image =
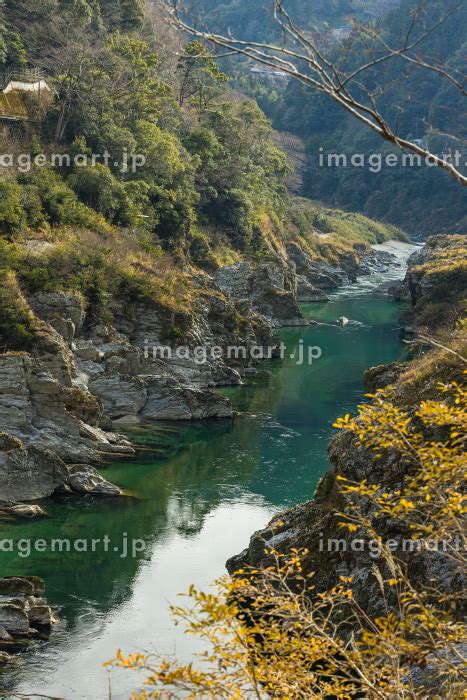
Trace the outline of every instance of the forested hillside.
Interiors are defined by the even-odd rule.
[[[326,153],[343,153],[349,156],[354,153],[397,153],[397,149],[381,143],[378,137],[356,122],[337,105],[292,80],[275,113],[275,125],[280,129],[292,131],[304,139],[309,156],[309,167],[305,190],[306,194],[333,205],[361,211],[370,216],[389,221],[422,236],[436,232],[454,230],[465,231],[467,204],[465,195],[449,177],[432,167],[383,167],[381,172],[370,172],[368,168],[352,168],[352,178],[345,168],[319,167],[319,147]],[[462,95],[435,73],[418,71],[400,61],[386,63],[385,70],[379,74],[382,96],[379,109],[388,111],[402,136],[426,141],[435,153],[464,152],[461,161],[465,160],[464,132],[462,125]],[[465,53],[465,33],[467,7],[465,5],[441,27],[421,44],[419,52],[462,72]],[[386,42],[394,46],[407,29],[410,19],[410,7],[417,3],[409,0],[402,3],[402,8],[391,13],[384,22]]]
[[[325,3],[290,0],[283,5],[297,26],[304,32],[302,47],[306,45],[306,36],[312,36],[326,59],[348,74],[357,69],[356,95],[371,107],[372,98],[394,134],[427,148],[433,153],[457,159],[463,168],[466,160],[463,106],[465,95],[459,87],[465,79],[465,28],[467,21],[467,5],[449,0],[430,0],[426,3],[410,0],[393,3]],[[422,162],[414,166],[402,165],[399,150],[353,118],[348,112],[328,96],[293,78],[279,80],[266,72],[256,73],[252,63],[237,58],[228,65],[240,89],[254,96],[279,130],[292,133],[304,140],[308,166],[303,193],[328,205],[359,211],[367,215],[393,223],[422,238],[435,232],[465,231],[467,205],[465,196],[449,177]],[[223,5],[216,14],[211,3],[199,2],[196,7],[209,5],[212,12],[204,26],[217,31],[229,31],[241,39],[282,43],[279,24],[274,22],[272,8],[233,3]],[[402,47],[413,42],[415,46],[411,62],[396,57],[359,72],[362,66],[380,60],[388,48]],[[349,160],[354,155],[366,165],[339,167],[326,165],[327,154],[341,154]],[[391,165],[378,166],[378,155],[382,158],[398,156]],[[351,26],[354,20],[369,28],[368,34]],[[434,66],[434,70],[419,70],[418,60]],[[289,51],[299,49],[300,41],[294,46],[289,36]],[[369,168],[368,158],[373,153],[376,166]],[[292,59],[300,69],[300,61]]]
[[[168,250],[183,248],[187,243],[198,215],[205,221],[225,225],[241,248],[251,242],[256,215],[260,212],[279,209],[285,193],[282,180],[287,170],[286,158],[272,143],[270,126],[255,105],[242,99],[228,100],[225,95],[225,78],[206,54],[206,60],[191,60],[189,53],[176,64],[177,38],[168,36],[162,47],[156,33],[164,31],[156,21],[142,17],[140,3],[95,3],[49,1],[32,10],[29,2],[5,4],[5,69],[33,65],[42,69],[56,91],[54,103],[43,119],[19,128],[11,137],[12,150],[29,143],[28,152],[41,152],[55,144],[59,150],[78,154],[110,152],[110,162],[56,173],[46,172],[28,174],[7,186],[12,202],[22,186],[35,201],[21,214],[13,206],[5,213],[11,230],[22,226],[22,217],[29,212],[28,223],[77,224],[82,223],[69,207],[51,210],[44,198],[46,192],[62,191],[62,195],[92,208],[111,225],[134,227],[156,235]],[[135,172],[122,173],[124,154],[142,154],[146,163]],[[175,83],[168,75],[178,76]],[[213,209],[213,200],[220,204]]]
[[[335,263],[343,256],[358,259],[358,246],[400,235],[393,230],[356,217],[327,212],[308,202],[294,202],[287,193],[286,182],[290,167],[267,118],[252,101],[230,91],[227,78],[204,47],[195,42],[184,45],[152,10],[137,0],[116,3],[105,0],[47,0],[33,7],[28,0],[2,2],[2,67],[5,72],[37,69],[54,90],[48,103],[30,112],[30,118],[11,125],[4,140],[3,150],[13,158],[12,166],[3,168],[0,186],[1,267],[5,273],[1,304],[15,348],[29,343],[34,324],[26,305],[22,304],[22,318],[16,327],[12,320],[22,294],[63,289],[82,293],[99,316],[110,295],[130,299],[147,297],[171,308],[186,310],[191,301],[190,270],[199,268],[211,272],[246,255],[258,259],[278,256],[285,260],[287,239],[299,236],[315,258]],[[42,255],[31,258],[27,240],[40,241]],[[44,154],[48,164],[34,167],[33,157]],[[14,168],[19,158],[29,160],[31,167]],[[71,157],[71,162],[56,161],[57,154]],[[327,239],[322,241],[316,231],[326,232]]]
[[[272,10],[273,6],[272,2],[250,4],[237,0],[226,0],[220,3],[215,0],[201,0],[192,6],[194,12],[202,11],[209,16],[215,25],[223,30],[230,29],[234,34],[245,36],[249,39],[263,40],[267,37],[280,34],[277,24],[274,22]],[[363,2],[359,0],[290,0],[285,6],[294,21],[301,24],[305,29],[311,29],[326,23],[336,26],[347,21],[350,16],[369,19],[378,16],[391,7],[397,4],[398,0],[367,0]]]

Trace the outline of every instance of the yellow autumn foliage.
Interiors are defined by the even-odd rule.
[[[391,491],[376,484],[350,482],[341,477],[340,486],[349,506],[342,515],[341,527],[351,532],[358,531],[381,542],[385,567],[374,567],[386,613],[373,618],[354,597],[351,577],[341,576],[330,590],[317,590],[313,575],[305,573],[302,563],[308,551],[290,550],[287,555],[266,551],[272,564],[262,569],[238,570],[233,578],[220,578],[212,594],[189,588],[189,606],[172,608],[176,622],[205,643],[205,649],[190,665],[143,654],[123,655],[120,650],[108,666],[138,670],[145,674],[144,690],[134,693],[134,700],[150,698],[262,699],[275,698],[282,700],[321,698],[353,699],[462,698],[466,686],[465,663],[462,653],[466,639],[466,628],[460,616],[461,596],[452,590],[448,595],[435,581],[410,580],[403,562],[385,546],[381,524],[388,519],[399,524],[421,543],[421,552],[426,551],[433,533],[450,544],[441,554],[456,572],[465,567],[463,520],[465,513],[465,445],[467,422],[466,391],[458,384],[440,385],[441,400],[423,402],[410,414],[391,402],[390,389],[371,396],[371,402],[360,405],[357,417],[344,416],[335,426],[352,433],[359,444],[379,455],[395,452],[407,475],[401,487]],[[386,579],[380,571],[390,571]]]

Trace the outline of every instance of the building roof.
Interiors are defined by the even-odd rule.
[[[44,91],[50,93],[52,92],[49,86],[45,80],[41,79],[36,81],[27,81],[11,80],[6,86],[3,91],[4,93],[15,92],[22,92],[37,93],[39,94]]]
[[[28,110],[21,94],[17,92],[4,93],[0,92],[0,119],[7,119],[14,120],[27,119],[29,115]]]

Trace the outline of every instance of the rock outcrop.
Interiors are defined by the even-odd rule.
[[[322,290],[312,285],[304,275],[297,275],[297,300],[302,303],[307,303],[324,302],[329,301],[328,295]]]
[[[351,541],[363,536],[346,534],[338,527],[346,508],[346,499],[338,488],[336,478],[339,474],[353,481],[367,480],[371,484],[377,482],[385,491],[400,486],[405,475],[405,470],[401,462],[393,455],[377,460],[373,454],[356,446],[348,433],[335,439],[330,448],[331,471],[322,478],[313,500],[298,506],[274,518],[265,529],[257,532],[252,536],[248,548],[227,562],[227,569],[232,575],[236,570],[251,567],[256,569],[273,564],[272,559],[265,554],[265,549],[287,554],[293,549],[309,551],[303,559],[304,574],[314,572],[313,581],[317,592],[327,590],[338,583],[340,576],[351,578],[353,596],[370,617],[384,614],[388,602],[383,599],[379,582],[373,574],[375,565],[384,568],[384,564],[375,551],[367,547],[352,547]],[[445,592],[462,591],[464,583],[460,571],[441,553],[435,551],[405,552],[401,546],[398,551],[398,557],[406,563],[408,577],[414,580],[436,580]],[[398,522],[379,523],[379,530],[384,540],[399,542],[410,539],[410,532],[404,531]],[[383,570],[383,576],[390,577],[390,571]]]
[[[401,263],[398,262],[396,256],[389,252],[380,250],[372,250],[361,255],[357,271],[358,276],[368,276],[377,273],[385,273],[392,267],[401,267]]]
[[[102,399],[106,415],[113,419],[119,419],[125,416],[138,416],[151,420],[200,420],[210,418],[228,418],[232,416],[232,409],[227,398],[208,389],[203,389],[183,385],[176,379],[162,375],[129,377],[117,374],[113,375],[105,374],[94,379],[88,384],[91,392]]]
[[[117,495],[121,491],[106,482],[91,465],[101,463],[104,456],[134,454],[134,450],[126,439],[116,434],[105,433],[96,426],[85,424],[73,411],[75,405],[79,414],[79,400],[83,399],[95,407],[97,399],[83,392],[70,396],[70,388],[63,385],[49,373],[41,361],[24,353],[0,355],[0,421],[5,432],[0,434],[0,500],[3,504],[34,501],[48,497],[61,489],[76,491],[70,479],[69,464],[87,462],[88,492],[97,495]]]
[[[314,260],[296,243],[290,243],[287,247],[287,251],[289,258],[295,265],[297,274],[302,276],[314,287],[321,290],[332,290],[349,283],[352,280],[348,273],[342,267],[329,265],[323,262]],[[356,280],[356,274],[353,279]]]
[[[27,448],[18,440],[18,445],[8,449],[3,449],[0,453],[0,492],[2,500],[7,502],[22,501],[31,501],[45,498],[53,494],[57,489],[65,484],[68,474],[66,465],[54,452],[32,446]]]
[[[453,236],[435,236],[428,239],[425,246],[409,257],[407,273],[403,282],[391,289],[389,295],[397,301],[408,301],[411,307],[401,316],[401,327],[403,335],[411,337],[418,331],[432,332],[443,330],[452,330],[456,324],[465,300],[465,290],[467,286],[467,269],[465,262],[467,251],[464,236],[457,235]]]
[[[230,298],[206,274],[192,280],[197,292],[191,315],[171,314],[154,302],[136,303],[129,309],[115,300],[109,311],[109,324],[89,323],[81,296],[59,292],[34,294],[27,300],[37,319],[38,343],[31,351],[0,354],[0,419],[4,435],[0,443],[0,516],[5,517],[34,517],[34,502],[60,492],[112,497],[121,493],[119,488],[107,482],[94,468],[106,459],[135,453],[127,438],[107,430],[113,423],[131,427],[141,421],[164,420],[199,420],[232,417],[230,401],[210,387],[240,383],[242,369],[258,362],[248,356],[228,358],[228,346],[240,346],[247,350],[258,345],[269,346],[274,343],[270,324],[247,302]],[[164,350],[153,357],[154,348]]]
[[[66,464],[54,451],[33,446],[27,447],[19,440],[13,445],[7,445],[4,440],[0,450],[0,516],[14,517],[20,519],[37,517],[46,513],[37,505],[26,505],[25,503],[46,498],[58,493],[90,494],[96,496],[118,496],[122,494],[121,490],[104,479],[92,465]]]
[[[298,297],[300,301],[326,301],[325,291],[330,291],[357,281],[358,277],[387,272],[390,267],[401,266],[395,255],[389,252],[380,250],[369,250],[362,244],[355,244],[354,249],[354,254],[344,253],[339,254],[339,265],[330,265],[320,261],[313,260],[296,242],[288,244],[287,249],[289,259],[295,264],[299,288]],[[312,289],[317,290],[314,295]],[[319,289],[323,294],[319,295]]]
[[[30,576],[28,577],[10,577],[0,578],[0,666],[13,660],[15,655],[29,646],[36,639],[46,639],[50,633],[52,625],[56,622],[56,618],[45,597],[45,582],[39,577]]]
[[[372,367],[366,370],[364,377],[365,390],[369,393],[374,393],[379,389],[383,389],[396,383],[404,370],[406,369],[407,365],[403,363],[395,362],[394,363]]]
[[[28,449],[33,448],[56,451],[66,463],[101,462],[103,454],[133,454],[134,450],[126,439],[116,434],[106,434],[102,431],[94,430],[73,414],[73,403],[77,404],[78,411],[80,396],[85,401],[96,402],[93,398],[85,394],[70,397],[68,390],[47,371],[42,362],[26,354],[17,353],[0,355],[0,424],[9,435],[19,439]]]
[[[216,281],[222,289],[228,293],[235,300],[250,301],[254,310],[262,315],[275,327],[282,326],[306,325],[306,322],[298,306],[297,293],[297,283],[294,265],[287,265],[282,261],[267,263],[261,263],[255,266],[247,262],[242,262],[222,268],[216,272]]]
[[[70,343],[73,339],[80,331],[83,325],[85,317],[85,311],[82,298],[78,296],[62,292],[44,293],[45,292],[33,295],[28,299],[31,307],[38,317],[47,322],[61,335],[66,342]]]

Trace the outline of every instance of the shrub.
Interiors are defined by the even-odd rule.
[[[104,216],[110,223],[125,225],[129,223],[130,200],[123,184],[117,180],[108,167],[100,164],[93,166],[78,167],[68,179],[68,183],[82,202]]]
[[[26,218],[23,206],[22,194],[22,190],[20,186],[13,182],[0,182],[0,234],[5,234],[9,236],[21,230],[26,224]]]
[[[110,231],[110,226],[102,216],[79,201],[73,191],[58,174],[51,170],[44,168],[30,174],[20,176],[19,182],[22,186],[22,204],[29,223],[32,227],[42,226],[46,223],[55,226],[80,226],[102,231]]]
[[[33,229],[40,229],[46,225],[47,221],[42,205],[38,187],[34,185],[27,185],[27,184],[22,187],[22,203],[25,215],[26,215],[28,225]]]
[[[64,402],[65,409],[75,417],[90,425],[98,425],[102,417],[103,411],[101,402],[92,394],[77,387],[65,387],[62,391],[62,395]]]
[[[38,328],[37,320],[22,293],[15,273],[4,269],[0,269],[0,343],[3,351],[12,350],[28,350],[32,348]]]
[[[168,190],[159,186],[155,186],[150,189],[149,197],[155,220],[155,232],[168,249],[172,250],[176,250],[183,246],[188,237],[194,218],[194,213],[190,201],[188,201],[182,191],[178,190]]]
[[[53,225],[59,225],[72,223],[73,214],[76,210],[77,201],[75,195],[65,183],[60,176],[48,169],[41,169],[36,173],[20,178],[21,184],[32,186],[40,199],[43,209],[48,221]]]

